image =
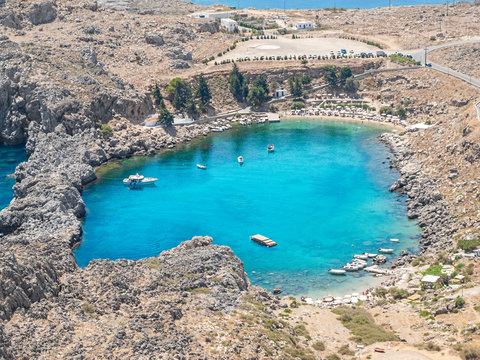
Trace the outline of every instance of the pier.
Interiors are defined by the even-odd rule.
[[[250,237],[250,239],[260,244],[268,247],[272,247],[277,245],[277,243],[270,239],[262,235],[258,234]]]

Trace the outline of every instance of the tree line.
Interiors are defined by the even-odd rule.
[[[173,106],[176,110],[184,112],[191,116],[195,116],[200,113],[204,113],[207,111],[207,107],[211,99],[211,94],[209,86],[202,72],[199,77],[197,83],[194,87],[188,82],[181,78],[177,77],[172,79],[166,88],[167,96]],[[169,110],[167,109],[159,86],[156,84],[152,94],[154,99],[155,105],[158,110],[158,123],[167,126],[173,123],[173,116]]]

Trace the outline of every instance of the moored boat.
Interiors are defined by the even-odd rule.
[[[239,156],[237,159],[239,164],[243,164],[244,163],[244,159],[243,156]]]
[[[368,259],[368,255],[364,253],[365,254],[356,254],[352,256],[356,259],[366,260]]]
[[[360,270],[361,267],[358,265],[352,263],[348,263],[342,267],[344,270],[352,272],[352,271],[356,271]]]
[[[395,238],[391,238],[390,241],[393,242],[399,242],[399,239]]]
[[[389,254],[393,253],[394,249],[384,248],[380,248],[379,247],[378,252],[383,253]]]
[[[131,175],[127,178],[123,179],[123,183],[128,186],[143,185],[153,184],[154,182],[158,180],[158,178],[146,177],[137,173],[138,174],[132,175]]]
[[[207,169],[206,165],[196,164],[197,168],[205,170]]]
[[[338,275],[344,275],[346,274],[346,270],[340,269],[330,269],[327,271],[331,274]]]
[[[274,146],[273,144],[269,144],[267,147],[267,151],[270,152],[274,152]]]

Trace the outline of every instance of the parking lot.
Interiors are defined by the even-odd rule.
[[[337,56],[339,51],[345,50],[347,56],[356,54],[367,53],[376,54],[378,48],[358,41],[336,38],[311,38],[293,39],[285,37],[280,37],[276,39],[251,40],[244,42],[238,42],[236,49],[227,53],[222,57],[216,58],[219,60],[244,58],[247,56],[251,59],[264,57],[278,57],[301,56],[306,55],[307,58],[311,56],[324,56],[331,57],[331,55]]]

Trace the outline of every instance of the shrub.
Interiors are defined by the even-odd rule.
[[[102,124],[100,130],[103,135],[110,135],[113,131],[113,130],[110,126],[106,124]]]
[[[441,270],[442,270],[442,266],[440,265],[432,265],[434,266],[430,266],[425,272],[424,270],[424,275],[431,275],[440,276],[442,275]]]
[[[405,289],[401,289],[394,287],[395,288],[390,288],[389,291],[390,295],[395,299],[400,300],[398,299],[403,299],[408,297],[408,291]]]
[[[431,342],[429,342],[425,344],[425,349],[429,351],[439,351],[441,350],[440,346],[437,345]]]
[[[339,348],[338,353],[342,355],[348,355],[352,356],[355,355],[355,352],[349,348],[349,347],[346,343]]]
[[[92,316],[96,310],[94,306],[93,305],[89,303],[86,303],[81,306],[81,309],[85,315]]]
[[[455,300],[455,308],[459,308],[458,309],[462,308],[465,304],[466,303],[464,299],[460,297],[457,297]]]
[[[338,355],[334,354],[331,354],[327,356],[326,359],[329,360],[341,360],[341,359]]]
[[[316,342],[311,346],[316,350],[319,351],[324,351],[325,349],[325,345],[322,341],[318,341]]]
[[[294,101],[292,105],[292,109],[299,110],[303,108],[304,107],[304,103],[300,101]]]
[[[480,348],[477,346],[465,346],[461,352],[461,356],[463,360],[476,360],[480,359]]]
[[[388,106],[384,106],[380,108],[380,114],[393,115],[394,111],[392,107]]]
[[[341,306],[331,311],[340,316],[340,320],[345,327],[354,335],[353,340],[366,345],[372,344],[376,342],[393,341],[398,340],[396,335],[387,331],[380,326],[376,324],[372,316],[364,309],[356,308],[355,309]]]
[[[465,251],[466,252],[471,252],[477,249],[477,248],[480,244],[480,239],[474,239],[472,240],[459,240],[457,244],[457,247]]]

